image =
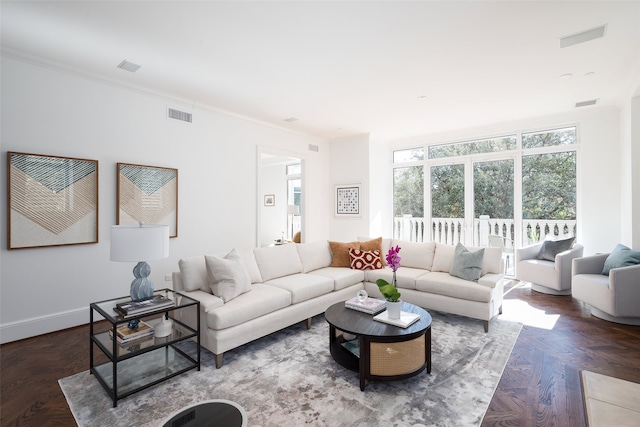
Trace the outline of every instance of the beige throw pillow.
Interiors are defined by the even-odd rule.
[[[205,256],[206,265],[209,283],[212,293],[222,299],[225,303],[242,294],[251,290],[251,281],[249,275],[242,259],[238,252],[233,248],[224,258],[220,258],[210,255]]]

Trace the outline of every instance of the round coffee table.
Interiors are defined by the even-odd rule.
[[[215,399],[213,400],[199,402],[182,409],[172,414],[163,421],[160,425],[164,427],[208,426],[213,427],[219,426],[230,427],[247,427],[247,418],[245,410],[235,402],[221,399]]]
[[[364,390],[367,380],[399,380],[414,376],[425,370],[430,374],[431,366],[431,328],[432,318],[426,310],[403,301],[402,311],[420,314],[420,319],[406,328],[399,327],[374,320],[372,315],[344,307],[346,303],[340,302],[329,307],[325,313],[325,317],[330,326],[330,351],[334,360],[343,367],[359,373],[360,389]],[[344,332],[358,336],[355,340],[345,340]]]

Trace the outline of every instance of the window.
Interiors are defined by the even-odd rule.
[[[450,144],[440,145],[429,147],[429,159],[435,159],[440,158],[462,156],[474,154],[508,151],[516,149],[516,135],[503,137]]]

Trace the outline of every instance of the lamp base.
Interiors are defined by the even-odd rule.
[[[131,282],[130,295],[133,301],[144,299],[152,296],[154,291],[154,286],[152,282],[148,277],[151,271],[149,265],[144,261],[140,261],[133,269],[133,273],[136,278]]]

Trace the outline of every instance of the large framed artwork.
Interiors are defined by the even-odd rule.
[[[142,224],[160,224],[169,225],[170,237],[178,237],[178,169],[122,163],[117,163],[117,197],[118,201],[116,221],[118,225]]]
[[[360,205],[361,189],[361,184],[351,184],[349,185],[335,185],[335,207],[334,214],[338,217],[361,217]]]
[[[8,249],[17,249],[98,243],[98,160],[93,160],[13,152],[7,152],[7,185],[8,189],[7,240]]]

